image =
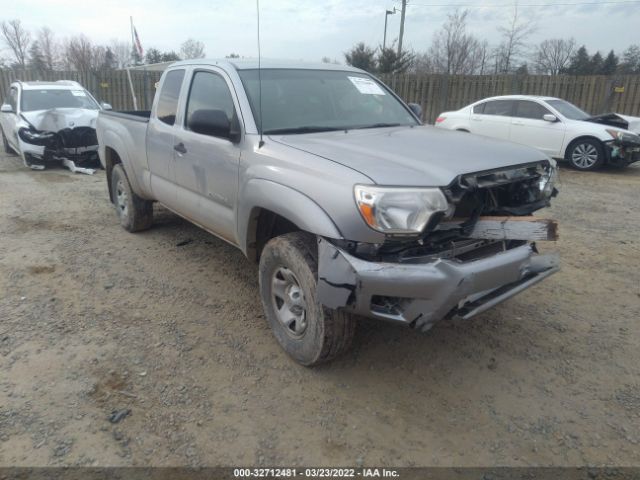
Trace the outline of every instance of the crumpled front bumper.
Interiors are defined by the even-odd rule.
[[[319,239],[318,277],[318,300],[329,308],[344,308],[357,315],[395,321],[426,331],[437,321],[448,316],[457,315],[467,319],[503,301],[535,284],[559,270],[559,260],[556,254],[541,255],[535,252],[533,245],[527,244],[483,258],[464,262],[453,259],[426,260],[422,263],[398,263],[370,262],[353,256],[324,239]],[[382,303],[392,307],[382,308]]]

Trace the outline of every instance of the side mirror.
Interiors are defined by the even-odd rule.
[[[113,108],[111,104],[104,102],[102,102],[101,105],[102,109],[105,110],[112,110]]]
[[[0,112],[5,113],[13,113],[13,109],[11,105],[9,104],[2,104],[2,106],[0,108]]]
[[[544,115],[543,116],[543,120],[544,120],[551,123],[557,122],[558,120],[556,116],[552,114],[546,114]]]
[[[422,109],[420,105],[416,103],[409,103],[408,106],[413,113],[421,120],[422,120]]]
[[[205,135],[231,139],[231,123],[223,110],[209,109],[201,109],[193,112],[188,121],[187,127],[194,132]]]

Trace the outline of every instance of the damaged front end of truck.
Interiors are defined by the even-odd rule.
[[[548,277],[560,269],[556,254],[539,254],[535,241],[558,239],[556,221],[530,216],[534,212],[548,206],[551,198],[555,196],[556,167],[553,161],[543,161],[506,168],[460,175],[449,186],[439,189],[447,202],[439,204],[429,216],[418,235],[389,233],[382,244],[371,244],[320,238],[319,243],[318,297],[329,308],[342,308],[355,314],[397,322],[425,331],[440,319],[453,316],[469,318],[503,301]],[[402,216],[402,202],[409,203],[405,198],[384,211],[370,212],[384,221],[384,216]]]

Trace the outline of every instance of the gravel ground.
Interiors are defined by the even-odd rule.
[[[562,272],[470,322],[444,321],[426,334],[368,320],[361,320],[351,353],[322,368],[306,369],[292,362],[278,347],[267,327],[258,298],[256,268],[240,252],[159,207],[152,230],[134,236],[121,229],[107,199],[104,171],[89,177],[56,169],[39,172],[26,170],[15,156],[1,156],[0,163],[0,466],[88,465],[392,465],[396,466],[581,465],[640,465],[640,213],[640,166],[592,174],[561,170],[561,194],[548,214],[560,220],[561,240],[541,248],[562,253]],[[114,411],[120,422],[108,421]]]

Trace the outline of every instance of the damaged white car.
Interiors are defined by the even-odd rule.
[[[18,81],[11,84],[8,97],[4,101],[0,109],[0,125],[5,153],[14,152],[21,156],[25,165],[33,169],[42,170],[48,165],[60,163],[74,172],[91,174],[99,166],[98,145],[95,128],[98,112],[102,109],[111,109],[110,105],[98,103],[94,97],[78,83],[73,81],[39,82],[24,82]]]

